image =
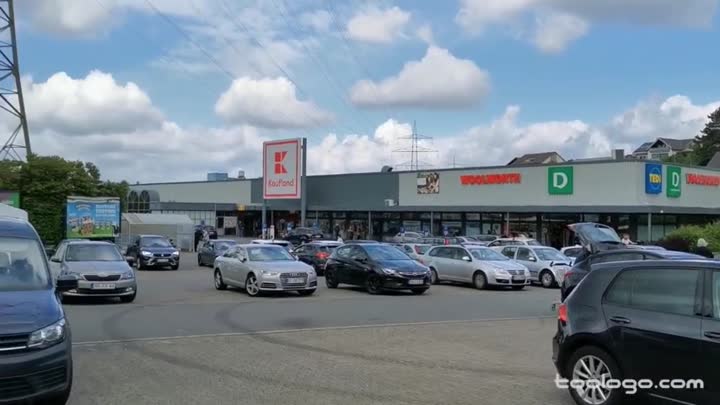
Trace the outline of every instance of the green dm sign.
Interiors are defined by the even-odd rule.
[[[681,167],[675,166],[667,166],[667,170],[666,177],[667,179],[666,194],[668,198],[679,198],[681,195],[681,181],[682,177],[681,172],[682,171]]]
[[[569,166],[565,167],[548,167],[548,193],[551,195],[573,195],[573,167]]]

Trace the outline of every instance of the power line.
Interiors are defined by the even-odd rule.
[[[333,78],[328,67],[317,54],[308,48],[303,41],[298,41],[308,55],[321,67],[321,73],[325,79],[325,81],[331,84],[335,89],[339,95],[339,100],[352,110],[352,106],[344,91]],[[273,4],[278,11],[288,27],[296,34],[299,34],[299,30],[293,30],[292,25],[289,18],[287,16],[285,11],[289,11],[286,6],[284,0],[280,0],[283,4],[282,9],[276,0],[272,0]],[[358,121],[355,118],[355,116],[351,114],[351,116],[357,125]],[[360,127],[362,127],[364,123],[360,123]],[[372,128],[371,124],[368,128]]]
[[[398,138],[401,140],[409,140],[411,145],[407,148],[402,148],[394,150],[393,153],[410,153],[410,160],[396,166],[402,168],[407,168],[410,170],[418,170],[432,166],[430,163],[420,160],[420,154],[437,153],[437,150],[436,150],[419,145],[423,141],[432,141],[432,137],[425,136],[418,134],[415,121],[413,123],[412,134],[408,137]]]

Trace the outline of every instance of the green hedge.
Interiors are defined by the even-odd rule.
[[[680,227],[667,235],[664,239],[659,242],[660,245],[675,250],[685,250],[679,248],[685,245],[691,250],[695,249],[698,239],[703,238],[708,242],[708,247],[712,252],[720,252],[720,222],[700,226],[696,225]]]

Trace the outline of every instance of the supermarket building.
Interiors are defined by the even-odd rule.
[[[352,229],[363,238],[379,239],[393,235],[400,231],[427,231],[437,235],[447,232],[466,235],[517,232],[528,233],[548,245],[559,246],[572,242],[565,225],[575,222],[588,221],[605,223],[639,241],[656,241],[680,225],[701,224],[720,219],[720,171],[707,168],[664,164],[659,161],[617,160],[567,162],[555,165],[500,166],[493,167],[307,176],[304,182],[307,197],[306,226],[316,226],[329,233],[337,226],[344,230]],[[255,179],[142,184],[132,185],[128,201],[128,211],[136,212],[187,214],[198,224],[216,225],[221,235],[256,236],[262,231],[263,179]],[[267,221],[278,229],[300,225],[300,200],[266,200]]]

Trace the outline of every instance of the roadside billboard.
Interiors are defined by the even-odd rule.
[[[68,239],[79,238],[111,238],[119,235],[120,215],[120,199],[115,197],[68,197],[66,207],[66,236]]]
[[[265,199],[301,199],[302,139],[298,138],[296,139],[290,139],[264,142],[263,147],[263,194]]]
[[[20,208],[20,196],[18,192],[8,191],[0,191],[0,203],[8,205],[15,208]]]

